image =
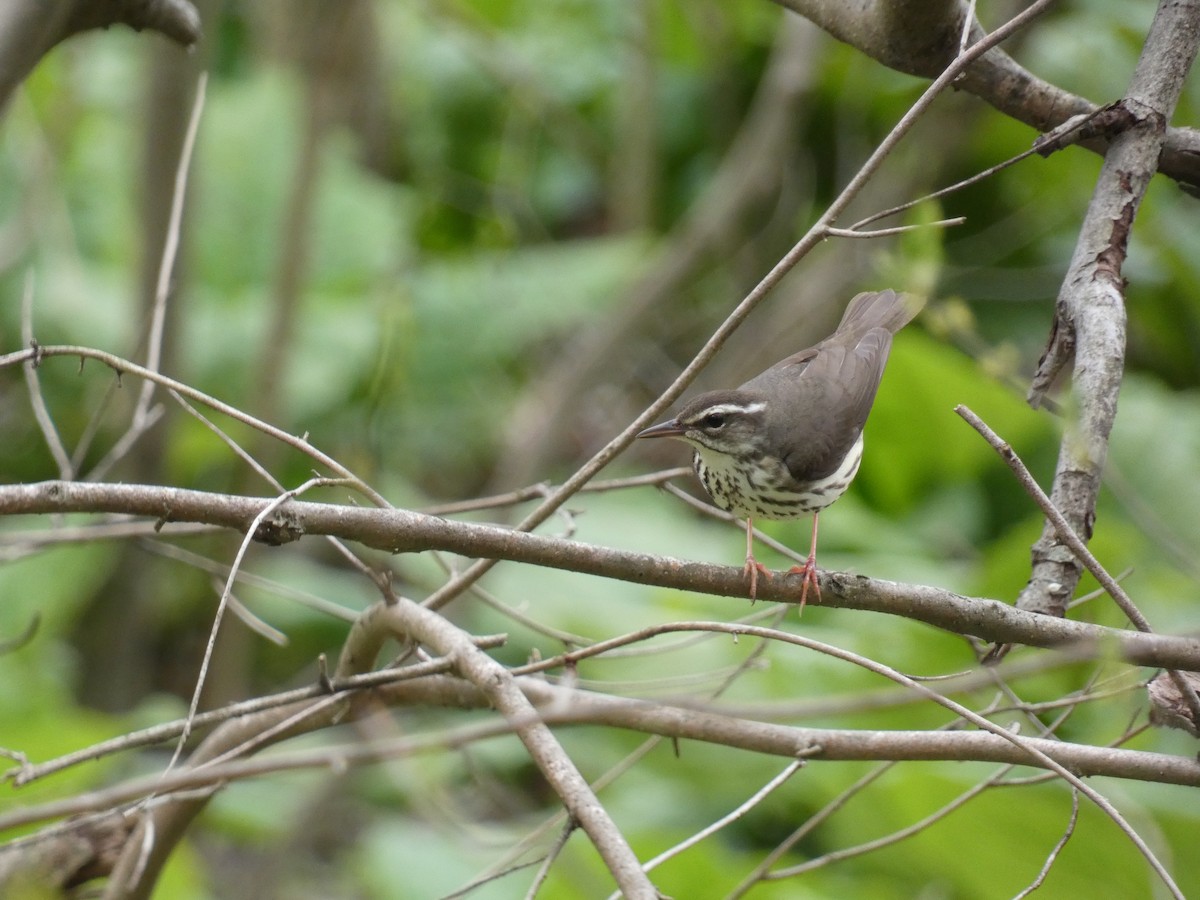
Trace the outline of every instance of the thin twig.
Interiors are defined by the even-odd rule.
[[[966,223],[966,216],[960,216],[931,222],[904,225],[870,230],[862,230],[858,228],[843,228],[829,227],[825,229],[826,236],[856,239],[867,239],[898,235],[929,227],[952,227]]]
[[[1033,881],[1025,888],[1014,896],[1013,900],[1022,900],[1041,887],[1054,863],[1069,840],[1074,833],[1078,818],[1079,808],[1079,801],[1078,792],[1072,790],[1072,809],[1069,821],[1063,833],[1048,855],[1041,869]]]
[[[1047,494],[1043,491],[1012,447],[1002,439],[968,407],[959,404],[954,410],[993,447],[1013,472],[1017,479],[1052,524],[1063,543],[1069,547],[1079,561],[1097,580],[1137,629],[1145,633],[1154,633],[1151,625],[1117,581],[1107,571],[1078,536]],[[1200,698],[1190,684],[1176,670],[1168,670],[1189,707],[1195,721],[1200,722]]]
[[[282,487],[266,468],[227,433],[213,422],[190,403],[177,391],[173,388],[168,388],[169,395],[190,415],[198,421],[221,440],[231,451],[267,483],[281,491]]]
[[[767,854],[749,874],[726,896],[725,900],[739,900],[754,886],[765,878],[772,865],[795,845],[845,806],[852,799],[898,764],[894,760],[878,765],[847,788],[810,817]]]
[[[167,302],[177,259],[185,197],[190,167],[206,97],[207,73],[202,71],[197,80],[193,103],[176,171],[168,222],[155,290],[154,304],[149,332],[146,367],[152,371],[160,371]],[[143,412],[148,405],[153,385],[148,383],[143,390],[138,406]]]
[[[530,861],[513,865],[503,871],[488,875],[447,894],[441,896],[438,900],[458,900],[469,895],[485,885],[502,880],[508,876],[537,865],[544,861],[535,859]]]
[[[169,542],[146,539],[140,542],[140,546],[147,551],[182,563],[204,572],[224,578],[235,575],[235,583],[256,588],[299,604],[322,614],[346,623],[353,623],[359,615],[359,610],[341,605],[325,598],[263,576],[242,570],[233,573],[229,563],[219,562]]]
[[[964,806],[976,797],[997,784],[1014,767],[1009,765],[1000,768],[997,772],[966,790],[950,801],[919,820],[879,838],[850,847],[831,851],[797,865],[770,872],[762,876],[763,881],[791,878],[840,861],[869,853],[900,842],[924,830]]]
[[[284,492],[265,505],[249,526],[231,565],[224,589],[221,593],[190,702],[184,728],[179,737],[173,754],[166,768],[166,772],[171,771],[178,761],[192,729],[191,723],[195,718],[211,661],[224,612],[229,603],[234,582],[242,561],[258,529],[270,514],[288,501],[314,487],[322,486],[345,485],[346,480],[315,477],[307,481],[298,488]]]
[[[827,228],[834,223],[877,172],[885,160],[937,98],[972,62],[1030,22],[1048,8],[1054,0],[1036,0],[1030,6],[965,50],[926,89],[901,118],[809,230],[739,303],[670,386],[647,408],[517,525],[517,530],[528,531],[541,524],[633,441],[636,436],[676,400],[708,364],[728,339],[771,291],[811,250],[822,242]],[[454,600],[495,565],[496,560],[478,559],[458,576],[426,599],[425,606],[435,610]]]
[[[431,505],[420,507],[419,511],[429,515],[444,516],[468,512],[503,508],[550,495],[554,488],[545,482],[501,494]],[[607,492],[643,486],[658,486],[673,479],[692,475],[692,467],[677,467],[637,476],[593,481],[580,489],[579,493]]]
[[[7,560],[64,544],[85,543],[132,538],[149,538],[159,535],[178,536],[217,533],[226,530],[216,526],[190,522],[166,523],[150,522],[140,519],[123,520],[115,516],[113,521],[102,521],[97,523],[3,532],[4,552],[0,554],[0,560]]]
[[[216,435],[231,451],[275,490],[281,492],[285,490],[282,484],[257,460],[225,431],[218,426],[186,400],[179,392],[173,389],[168,389],[170,396],[190,414]],[[375,580],[369,567],[342,541],[333,536],[326,536],[326,540],[346,562],[373,582]]]
[[[329,694],[366,690],[401,681],[448,673],[453,670],[453,661],[442,658],[398,668],[383,669],[328,681],[280,693],[262,696],[196,714],[190,720],[192,729],[222,722],[305,700],[320,698]],[[131,749],[157,744],[178,737],[188,727],[189,719],[183,718],[121,735],[37,764],[24,762],[0,775],[0,781],[9,780],[18,787],[79,764]],[[505,643],[506,635],[477,636],[476,644],[485,650]]]
[[[217,411],[301,452],[329,470],[380,507],[390,508],[390,504],[376,491],[336,460],[313,446],[306,438],[293,435],[197,389],[108,352],[89,347],[74,345],[52,345],[0,355],[0,369],[35,359],[41,359],[56,356],[76,356],[82,359],[95,359],[117,372],[146,379]]]
[[[51,455],[55,462],[61,479],[70,480],[74,474],[74,468],[42,395],[38,367],[39,360],[36,355],[25,367],[25,379],[34,415]],[[33,325],[33,303],[35,279],[34,273],[31,268],[26,274],[21,303],[21,338],[25,345],[36,349]]]
[[[743,803],[729,813],[669,849],[664,851],[645,863],[643,869],[648,872],[694,846],[706,838],[747,814],[805,765],[805,759],[797,759],[792,762]],[[610,895],[609,900],[616,900],[617,895]]]
[[[206,95],[207,73],[201,73],[198,79],[191,112],[176,170],[170,210],[159,267],[154,299],[147,335],[146,369],[153,372],[160,372],[168,300],[179,248],[182,218],[189,173]],[[143,380],[128,428],[89,474],[90,480],[100,480],[158,420],[162,412],[161,406],[151,406],[155,384],[152,380]]]
[[[275,628],[251,611],[233,592],[228,594],[229,608],[240,621],[253,632],[280,647],[286,646],[289,642],[285,633]],[[222,584],[220,580],[213,578],[211,582],[219,597],[222,593]]]
[[[526,900],[533,900],[549,875],[550,869],[565,847],[568,839],[577,828],[576,822],[569,819],[564,825],[554,843],[547,853],[526,894]]]
[[[1031,148],[967,178],[921,197],[875,213],[854,223],[849,229],[856,231],[871,223],[897,214],[932,200],[938,199],[985,180],[1005,169],[1035,154],[1035,150]]]
[[[963,27],[959,44],[959,54],[963,53],[967,47],[970,36],[971,28],[975,21],[976,5],[976,0],[969,0],[963,19]]]

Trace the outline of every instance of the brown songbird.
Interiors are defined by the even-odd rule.
[[[736,389],[711,391],[692,398],[672,419],[641,431],[639,438],[675,437],[693,446],[693,468],[715,505],[746,519],[746,571],[751,599],[756,596],[758,574],[770,574],[752,555],[753,519],[788,519],[813,515],[810,551],[805,565],[791,570],[803,574],[800,605],[802,610],[810,585],[820,598],[815,566],[818,514],[844,494],[859,468],[863,446],[862,432],[882,378],[894,334],[918,313],[923,304],[913,296],[887,291],[857,294],[850,302],[836,332],[816,345],[786,358]]]

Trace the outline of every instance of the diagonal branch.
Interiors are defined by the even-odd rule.
[[[1041,489],[1010,445],[1004,441],[969,408],[959,404],[955,411],[978,431],[1003,458],[1055,528],[1060,540],[1069,547],[1083,566],[1091,573],[1139,631],[1146,633],[1153,631],[1149,621],[1116,580],[1104,568]],[[1200,698],[1181,672],[1168,670],[1168,674],[1187,706],[1194,721],[1200,722]],[[1002,648],[998,647],[988,655],[997,659],[1004,654]]]
[[[1125,99],[1120,104],[1134,125],[1116,136],[1108,152],[1080,232],[1073,257],[1059,294],[1049,341],[1028,395],[1032,406],[1038,406],[1064,367],[1074,363],[1073,386],[1074,414],[1069,418],[1061,446],[1050,499],[1078,536],[1089,541],[1094,527],[1095,507],[1123,374],[1126,318],[1122,270],[1136,213],[1158,163],[1167,126],[1200,43],[1200,0],[1166,0],[1160,4]],[[1032,551],[1032,576],[1016,602],[1020,608],[1061,617],[1082,573],[1082,565],[1048,520]]]
[[[806,233],[735,307],[669,387],[660,396],[518,524],[518,530],[529,531],[543,523],[632,442],[638,434],[680,397],[731,336],[780,282],[812,249],[826,239],[826,229],[834,224],[876,174],[884,162],[934,102],[970,64],[1029,23],[1050,5],[1051,0],[1035,0],[1031,5],[963,51],[926,89],[901,118]],[[425,600],[425,605],[432,609],[438,609],[454,600],[487,573],[495,563],[495,559],[481,558]]]
[[[774,0],[811,21],[836,38],[889,68],[919,77],[934,78],[957,57],[964,32],[974,41],[984,32],[973,18],[968,29],[963,27],[972,8],[962,0]],[[976,96],[1004,114],[1041,132],[1048,132],[1072,118],[1097,112],[1098,104],[1037,77],[997,47],[970,63],[955,87]],[[1200,132],[1192,128],[1168,128],[1160,148],[1159,169],[1191,193],[1200,192]],[[1079,142],[1082,147],[1103,155],[1110,145],[1103,135]],[[1180,22],[1190,14],[1182,10]]]
[[[387,619],[392,632],[433,648],[438,654],[454,660],[460,674],[483,693],[489,706],[497,710],[512,726],[534,762],[562,801],[569,815],[586,833],[626,898],[655,898],[659,896],[624,836],[576,766],[520,687],[510,671],[477,646],[468,634],[435,612],[404,598],[397,598],[393,604],[378,603],[372,611]],[[338,671],[339,676],[356,674],[374,663],[374,654],[361,655],[354,661],[354,643],[348,639]]]

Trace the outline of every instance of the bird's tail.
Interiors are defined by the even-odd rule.
[[[915,317],[925,305],[925,298],[910,294],[901,294],[889,289],[878,292],[867,292],[856,295],[849,303],[837,332],[864,332],[881,326],[894,334]]]

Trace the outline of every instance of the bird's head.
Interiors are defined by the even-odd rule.
[[[674,418],[646,429],[638,434],[638,438],[672,437],[686,441],[700,451],[710,451],[736,457],[754,454],[765,434],[766,401],[755,393],[739,390],[711,392],[697,396],[684,406]]]

